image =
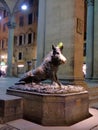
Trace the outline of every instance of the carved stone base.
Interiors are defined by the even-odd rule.
[[[89,108],[89,103],[88,92],[86,91],[76,93],[64,94],[47,94],[31,92],[24,91],[20,90],[8,89],[7,92],[7,94],[15,95],[23,97],[24,103],[23,111],[24,118],[30,121],[44,125],[56,126],[67,125],[71,125],[87,118],[90,116],[88,108]]]

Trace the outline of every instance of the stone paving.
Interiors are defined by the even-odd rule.
[[[13,126],[10,128],[14,127],[13,128],[13,129],[3,129],[4,130],[98,130],[98,110],[94,109],[91,109],[90,107],[90,112],[92,115],[93,116],[89,118],[73,125],[71,126],[54,126],[56,127],[52,126],[44,126],[33,123],[22,119],[15,120],[7,123],[8,125],[8,128],[10,127],[9,126]],[[4,126],[0,128],[0,130],[3,130],[1,129],[5,127],[6,128],[7,128],[6,125],[6,123]],[[16,128],[18,129],[14,129],[14,128]]]
[[[10,77],[12,78],[6,77],[0,77],[0,94],[5,94],[6,93],[6,89],[16,82],[17,82],[19,78]]]
[[[36,124],[32,122],[26,121],[28,120],[20,119],[8,122],[5,124],[0,124],[0,130],[51,130],[49,129],[54,130],[98,130],[98,111],[97,109],[89,108],[89,111],[92,116],[89,118],[75,124],[71,126],[58,126],[60,127],[56,126],[55,127],[49,126],[43,126]],[[18,81],[18,78],[0,78],[0,94],[4,94],[6,93],[6,89],[13,84]]]

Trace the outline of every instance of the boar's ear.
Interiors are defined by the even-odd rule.
[[[54,45],[52,45],[52,50],[55,51],[56,50]]]
[[[52,45],[53,55],[55,55],[56,51],[56,49],[54,45]]]

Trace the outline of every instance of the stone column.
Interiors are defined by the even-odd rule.
[[[44,57],[45,56],[50,52],[52,48],[52,44],[56,45],[60,42],[62,42],[64,43],[64,47],[63,54],[67,59],[67,64],[62,65],[59,69],[59,75],[58,73],[59,79],[65,80],[66,79],[73,79],[74,77],[74,68],[73,64],[74,60],[73,61],[74,55],[74,36],[75,24],[74,20],[75,4],[75,0],[39,0],[39,10],[38,27],[38,31],[37,48],[37,66],[40,65]],[[70,4],[70,9],[69,7]]]
[[[87,69],[86,73],[87,71],[86,77],[87,79],[91,79],[93,75],[93,47],[94,33],[93,27],[94,25],[94,0],[87,0],[87,38],[86,45],[87,43],[86,56],[86,61]]]
[[[63,42],[64,45],[63,54],[67,59],[67,63],[61,66],[58,71],[58,78],[64,81],[65,82],[72,82],[76,83],[77,81],[75,80],[83,80],[82,66],[83,60],[81,57],[83,58],[83,53],[79,53],[83,51],[83,29],[82,30],[79,28],[83,28],[83,24],[84,19],[79,16],[79,14],[76,14],[76,2],[78,2],[78,0],[39,0],[39,8],[38,27],[37,48],[37,66],[40,65],[44,57],[45,56],[50,52],[52,48],[51,49],[52,44],[56,45],[60,42]],[[75,34],[77,29],[76,27],[77,27],[76,24],[80,30],[80,32],[77,33],[79,34]],[[77,23],[77,18],[80,20],[78,24]],[[78,9],[80,6],[78,7],[77,5]]]
[[[39,0],[39,10],[38,25],[38,33],[37,37],[38,35],[37,40],[37,44],[38,42],[37,47],[37,66],[41,64],[39,63],[41,63],[43,58],[45,55],[45,40],[46,26],[46,0]]]
[[[95,2],[94,5],[94,51],[93,64],[93,80],[97,80],[98,82],[98,0],[93,1]]]
[[[13,63],[12,65],[13,55],[13,42],[14,34],[15,22],[11,21],[9,21],[7,25],[8,25],[9,32],[8,41],[8,55],[7,66],[8,64],[7,71],[7,76],[12,76],[12,71]]]

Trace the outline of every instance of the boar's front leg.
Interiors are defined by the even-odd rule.
[[[54,71],[53,76],[53,81],[54,81],[58,84],[59,88],[61,88],[61,84],[57,77],[56,73]]]

